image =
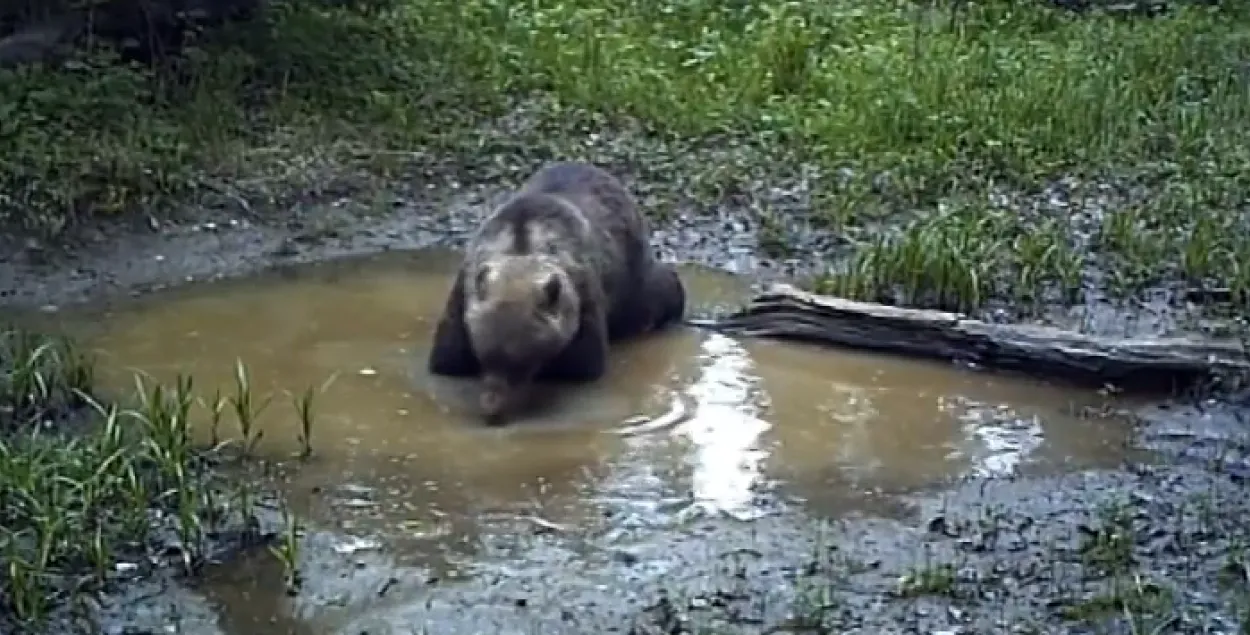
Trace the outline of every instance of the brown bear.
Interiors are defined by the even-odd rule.
[[[684,287],[673,266],[658,261],[651,248],[649,223],[624,185],[607,171],[587,163],[563,162],[545,165],[485,220],[471,238],[434,335],[427,368],[436,375],[482,378],[481,408],[492,426],[502,423],[535,379],[587,383],[605,374],[609,343],[666,327],[682,318],[686,301]]]

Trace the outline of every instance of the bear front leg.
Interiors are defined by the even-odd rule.
[[[680,321],[684,316],[686,299],[685,288],[674,267],[665,263],[656,262],[630,287],[635,290],[623,296],[611,318],[609,336],[612,341],[624,340],[662,329],[672,323]]]
[[[583,312],[577,333],[567,346],[554,358],[545,365],[538,375],[539,379],[573,382],[590,382],[601,378],[606,372],[609,347],[606,320],[602,309],[585,307]]]
[[[671,264],[657,262],[653,267],[642,297],[648,298],[651,317],[650,326],[651,330],[659,330],[675,322],[680,322],[685,314],[686,296],[685,288],[675,268]]]
[[[464,320],[463,280],[464,275],[461,269],[454,282],[442,315],[436,328],[428,361],[428,371],[434,374],[459,377],[477,376],[480,372],[480,364],[473,349]]]

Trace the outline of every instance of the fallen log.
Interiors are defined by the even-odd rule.
[[[788,339],[919,357],[941,359],[978,368],[991,368],[1084,385],[1111,385],[1128,392],[1177,391],[1194,383],[1223,375],[1250,373],[1250,358],[1239,341],[1208,340],[1185,337],[1109,339],[1046,326],[994,324],[943,311],[900,308],[809,293],[781,283],[750,301],[743,309],[718,319],[690,320],[690,324],[731,335]]]

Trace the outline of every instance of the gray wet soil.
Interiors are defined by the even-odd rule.
[[[472,383],[428,376],[420,363],[458,257],[454,251],[431,249],[360,257],[181,288],[59,312],[52,319],[99,355],[103,387],[124,389],[137,369],[163,380],[190,373],[201,391],[229,388],[236,358],[246,362],[255,389],[279,396],[258,421],[257,455],[278,468],[277,484],[309,527],[300,554],[305,587],[295,598],[283,593],[281,565],[265,552],[217,567],[197,589],[216,610],[220,632],[361,633],[460,632],[568,632],[705,628],[753,632],[817,619],[833,630],[960,627],[989,633],[1005,618],[1047,624],[1058,588],[1073,590],[1066,603],[1099,602],[1100,586],[1081,580],[1082,542],[1114,508],[1185,491],[1173,481],[1144,485],[1140,474],[1116,470],[1128,459],[1142,459],[1131,443],[1134,418],[1160,412],[1110,397],[933,363],[758,340],[742,341],[685,327],[620,346],[606,381],[576,391],[557,391],[539,415],[501,430],[482,427],[470,411]],[[748,299],[751,285],[719,270],[684,265],[693,313],[713,313]],[[319,386],[312,462],[297,462],[299,425],[288,398],[307,386]],[[1232,495],[1200,468],[1181,480],[1205,479],[1204,496]],[[1016,570],[1054,560],[1055,571]],[[1175,443],[1175,429],[1155,435]]]
[[[71,253],[27,244],[0,263],[0,304],[23,319],[53,320],[100,349],[103,381],[117,387],[136,368],[164,378],[191,371],[199,392],[227,386],[235,357],[247,363],[257,385],[276,393],[257,451],[276,469],[276,483],[308,523],[299,556],[305,587],[295,598],[284,595],[280,565],[265,551],[217,567],[193,587],[168,581],[101,599],[104,632],[257,633],[779,633],[1053,633],[1240,632],[1250,599],[1243,549],[1250,541],[1244,479],[1247,442],[1243,408],[1223,402],[1155,406],[921,362],[720,336],[684,329],[622,347],[607,382],[563,395],[536,419],[502,430],[483,430],[464,411],[465,385],[423,375],[418,363],[456,248],[478,215],[505,189],[498,183],[425,189],[379,202],[343,195],[298,206],[282,224],[234,212],[199,212],[157,231],[101,226]],[[666,258],[682,260],[694,297],[692,313],[713,313],[746,298],[754,282],[811,271],[813,257],[838,242],[819,230],[795,226],[787,256],[765,256],[766,235],[736,206],[677,212],[657,224],[657,245]],[[293,462],[297,425],[286,394],[331,379],[319,397],[313,461]],[[780,186],[758,196],[782,208],[794,193]],[[1100,305],[1096,313],[1114,324],[1124,320]]]

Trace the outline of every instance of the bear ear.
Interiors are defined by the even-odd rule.
[[[478,270],[474,278],[473,287],[473,295],[480,300],[485,300],[487,283],[491,274],[489,266],[482,265]]]
[[[555,310],[561,298],[563,285],[561,279],[555,275],[551,275],[543,282],[541,291],[542,291],[543,308],[549,311]]]

